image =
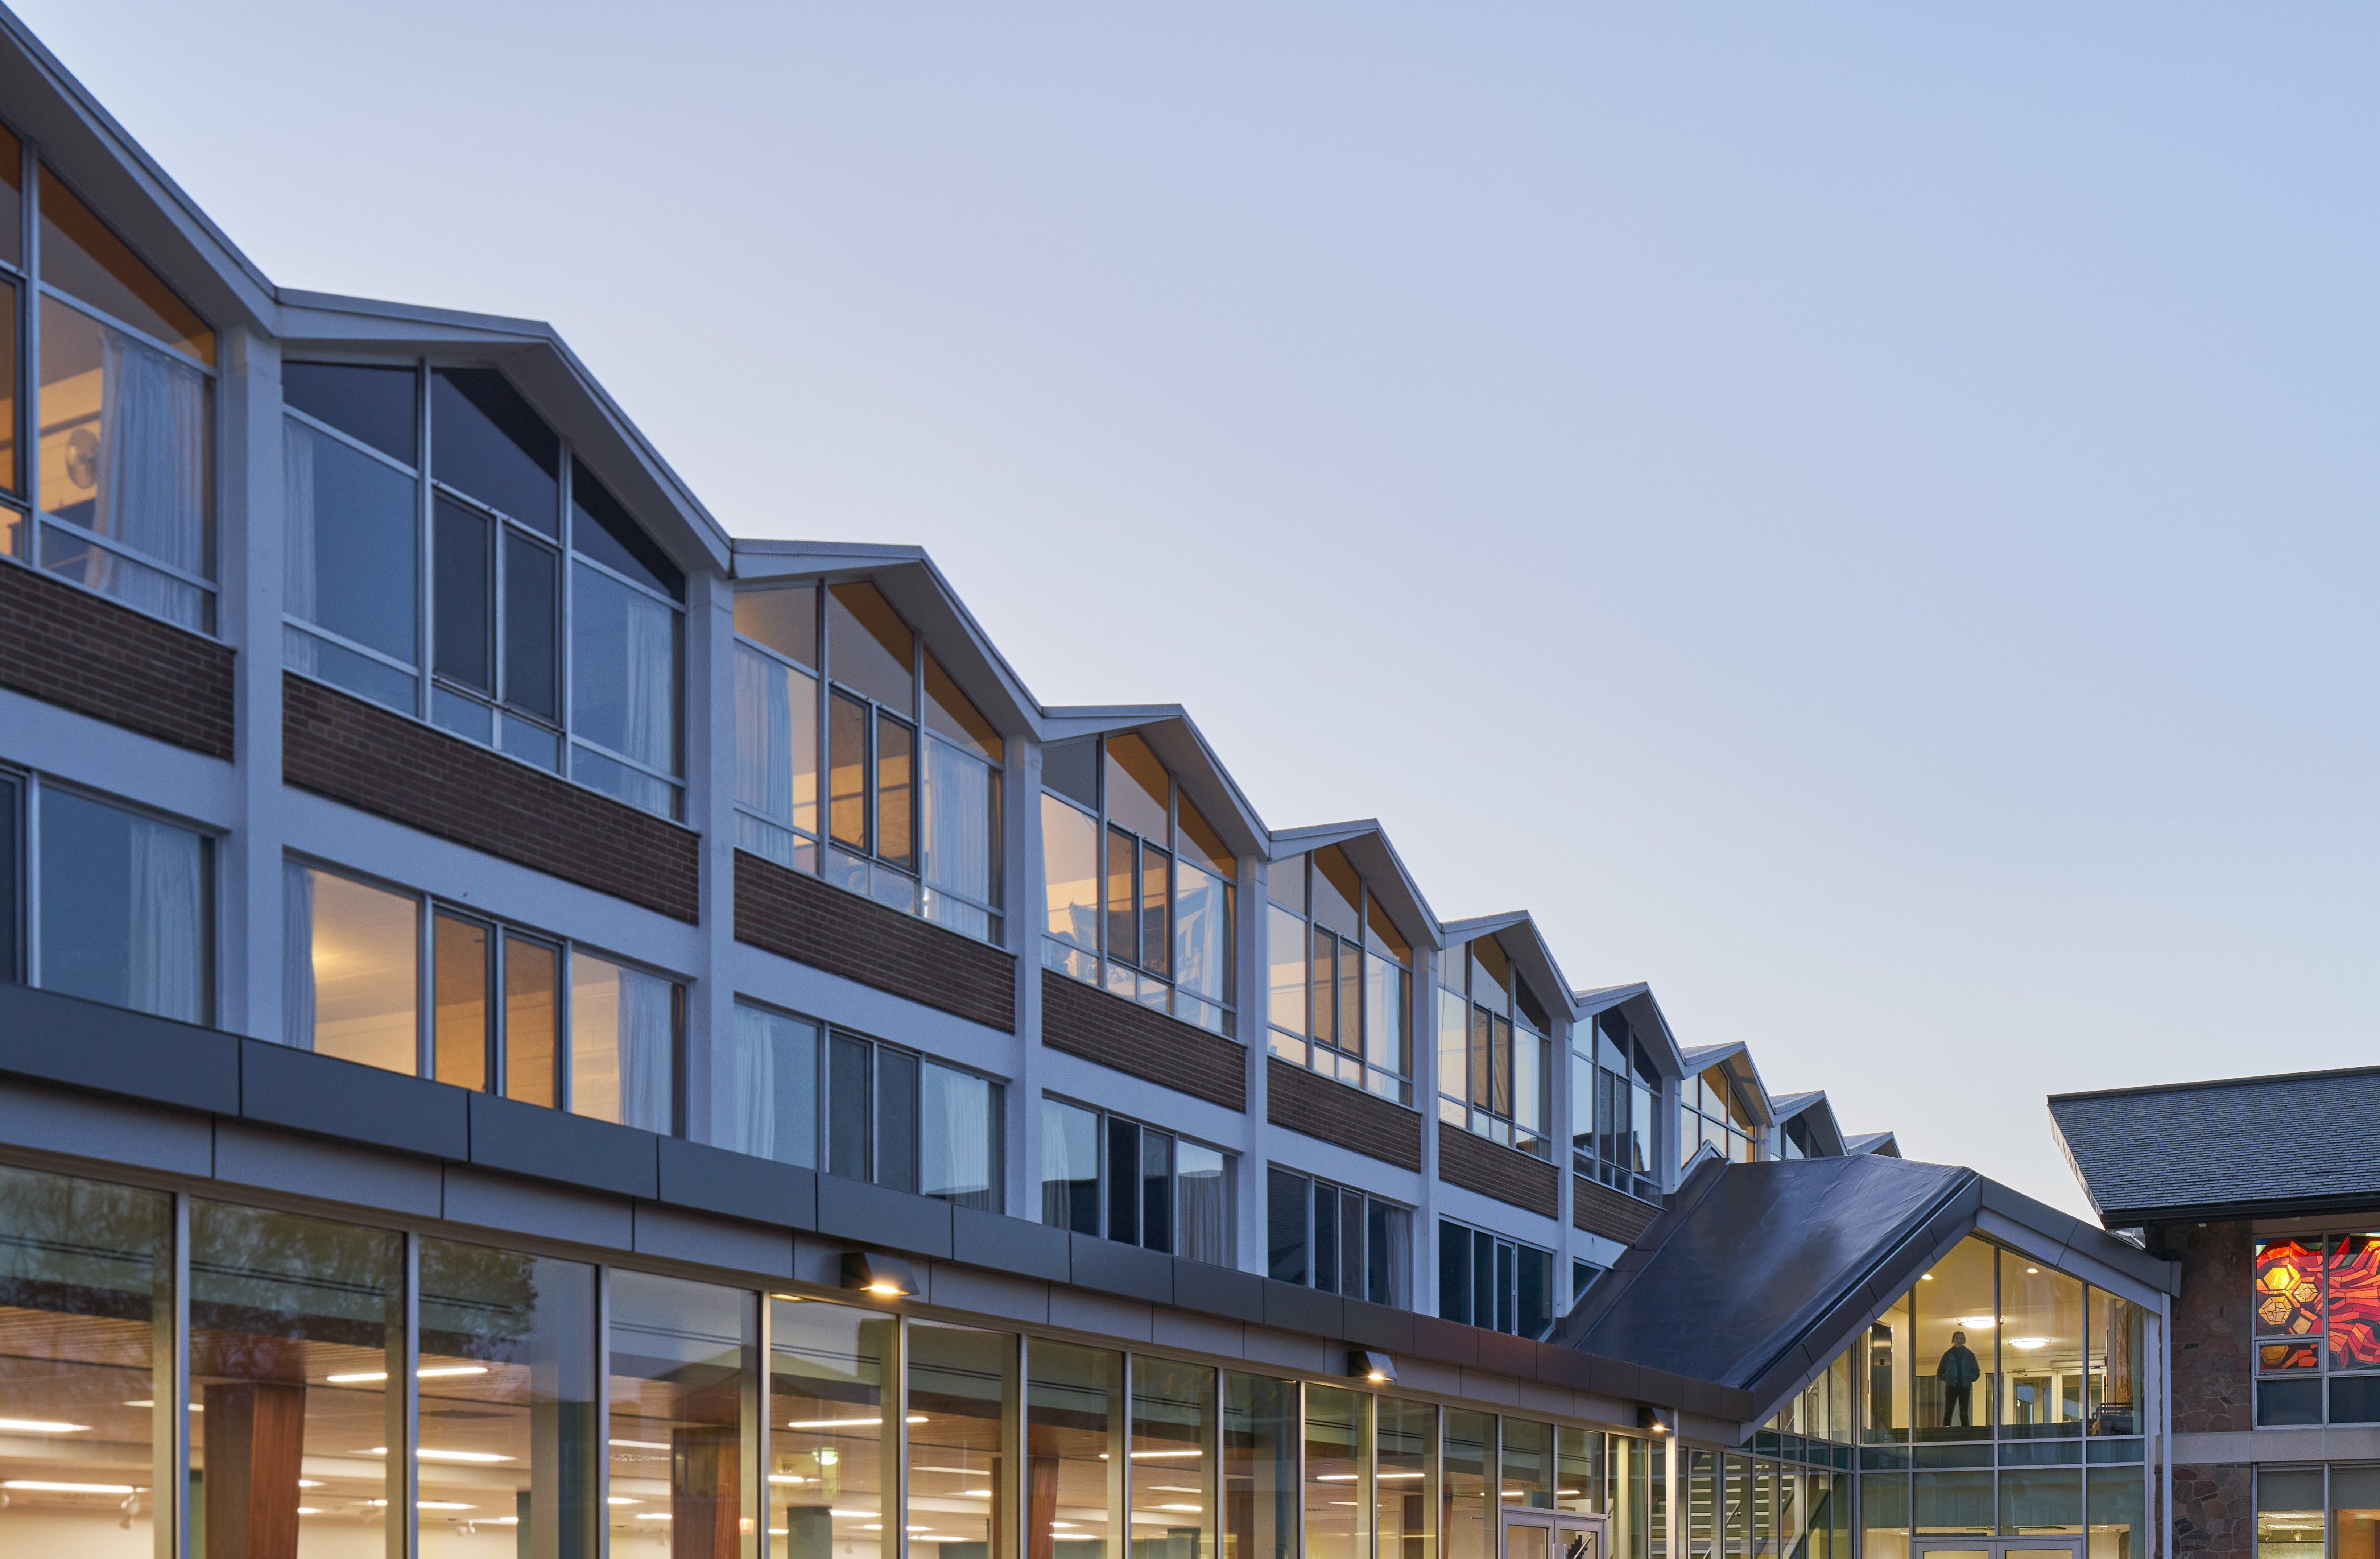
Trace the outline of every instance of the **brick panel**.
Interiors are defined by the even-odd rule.
[[[1004,1032],[1014,1033],[1016,963],[1014,954],[843,889],[741,850],[735,856],[735,938],[752,946]]]
[[[151,617],[27,567],[0,564],[0,683],[36,698],[228,762],[234,754],[233,650],[225,645]]]
[[[1626,1244],[1633,1244],[1658,1215],[1659,1209],[1585,1177],[1573,1176],[1573,1227]]]
[[[1235,1110],[1245,1110],[1246,1051],[1237,1043],[1047,969],[1043,970],[1042,1043],[1050,1047]]]
[[[1442,1120],[1439,1124],[1439,1179],[1548,1217],[1559,1216],[1559,1171],[1552,1165],[1499,1144]]]
[[[1415,1172],[1421,1167],[1422,1119],[1416,1112],[1275,1057],[1268,1057],[1268,1121]]]
[[[309,679],[284,674],[285,781],[448,840],[690,923],[698,917],[699,836],[689,829]]]

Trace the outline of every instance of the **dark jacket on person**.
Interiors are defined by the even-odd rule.
[[[1980,1369],[1975,1355],[1964,1345],[1953,1344],[1942,1357],[1937,1372],[1937,1377],[1952,1391],[1965,1390],[1974,1384],[1980,1377]]]

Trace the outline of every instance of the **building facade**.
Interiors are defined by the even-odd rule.
[[[11,17],[0,19],[0,1552],[30,1556],[786,1555],[795,1559],[1459,1559],[2146,1552],[2170,1265],[1962,1171],[1902,1162],[1889,1132],[1847,1138],[1820,1093],[1772,1097],[1742,1044],[1682,1048],[1646,986],[1576,989],[1527,913],[1441,920],[1376,823],[1270,827],[1182,708],[1045,706],[917,550],[734,539],[547,326],[273,286]]]

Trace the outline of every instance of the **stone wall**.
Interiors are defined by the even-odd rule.
[[[2252,1468],[2242,1464],[2176,1466],[2173,1470],[2175,1498],[2172,1514],[2173,1551],[2178,1559],[2250,1559],[2254,1548]]]
[[[2252,1308],[2253,1243],[2246,1222],[2171,1227],[2159,1231],[2164,1252],[2182,1263],[2182,1286],[2172,1316],[2172,1425],[2177,1433],[2244,1431],[2253,1428]],[[2255,1548],[2252,1469],[2244,1464],[2175,1465],[2170,1516],[2175,1559],[2252,1559]]]

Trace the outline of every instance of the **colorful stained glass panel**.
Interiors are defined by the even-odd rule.
[[[2327,1344],[2331,1370],[2380,1369],[2380,1235],[2361,1234],[2332,1237],[2326,1268],[2328,1297]]]
[[[2316,1341],[2322,1332],[2321,1251],[2291,1239],[2267,1241],[2258,1245],[2254,1263],[2254,1310],[2259,1369],[2265,1372],[2312,1370],[2319,1365]]]

